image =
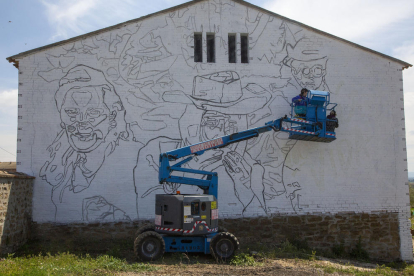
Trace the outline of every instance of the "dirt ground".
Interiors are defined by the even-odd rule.
[[[212,256],[201,254],[190,254],[171,253],[163,255],[166,257],[161,261],[151,263],[158,269],[154,271],[139,273],[121,273],[116,275],[122,276],[149,275],[155,275],[159,276],[164,275],[181,275],[185,276],[190,275],[268,275],[283,275],[302,276],[325,275],[352,275],[359,271],[375,275],[402,275],[401,272],[394,271],[379,271],[375,270],[381,265],[374,263],[369,263],[346,259],[332,259],[319,256],[312,258],[305,257],[299,258],[291,257],[269,258],[255,258],[256,262],[253,266],[232,265],[227,263],[216,263]],[[410,275],[405,273],[403,275]]]
[[[142,275],[217,275],[281,275],[302,276],[325,275],[344,275],[337,273],[325,273],[323,267],[332,267],[346,269],[352,267],[352,268],[364,271],[375,271],[376,265],[367,263],[351,262],[348,260],[334,260],[318,257],[318,260],[311,261],[295,259],[269,259],[259,263],[254,266],[237,266],[226,264],[182,264],[184,263],[174,265],[168,264],[156,264],[158,270],[150,272],[140,273],[122,273],[117,275],[123,276]]]

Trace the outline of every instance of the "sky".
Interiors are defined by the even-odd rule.
[[[186,1],[169,0],[51,0],[3,0],[0,12],[0,35],[2,39],[0,43],[0,162],[15,161],[16,157],[17,123],[17,108],[18,70],[5,59],[10,56],[39,47],[120,23],[181,4]],[[414,65],[414,0],[353,0],[343,1],[321,0],[250,0],[248,2],[289,18],[334,35],[404,61]],[[408,162],[408,172],[414,172],[414,67],[403,71],[405,108],[406,135]]]

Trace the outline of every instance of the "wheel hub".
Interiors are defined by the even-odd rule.
[[[225,243],[223,243],[220,248],[221,250],[221,251],[225,252],[229,250],[229,248],[227,244]]]
[[[231,241],[227,239],[221,239],[217,244],[216,246],[218,255],[220,255],[220,257],[225,258],[229,257],[233,252],[234,250],[233,245]]]
[[[146,247],[146,250],[150,252],[152,252],[153,251],[155,247],[153,243],[148,243]]]
[[[152,239],[149,239],[143,243],[142,246],[142,250],[144,254],[148,256],[152,256],[156,254],[157,253],[159,249],[159,245],[156,240]]]

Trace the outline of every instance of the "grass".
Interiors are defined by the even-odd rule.
[[[414,183],[412,182],[410,184],[409,182],[409,187],[410,201],[411,209],[413,212],[414,206]]]
[[[392,276],[397,275],[401,275],[405,276],[414,275],[414,265],[403,265],[403,267],[397,268],[393,268],[388,265],[384,265],[378,266],[374,269],[369,270],[359,269],[349,264],[347,266],[337,267],[335,266],[315,264],[315,268],[318,268],[322,270],[326,273],[331,274],[337,273],[338,274],[353,275],[360,276],[377,275]]]
[[[256,266],[261,265],[269,260],[282,258],[286,259],[305,260],[315,261],[317,258],[317,251],[314,251],[307,247],[306,244],[302,247],[287,240],[277,247],[271,247],[264,245],[252,245],[244,250],[243,250],[233,258],[230,262],[231,265],[242,266]]]
[[[412,182],[410,183],[409,184],[409,190],[410,200],[410,204],[411,210],[410,208],[411,214],[411,229],[413,229],[414,231],[414,215],[413,217],[414,211],[414,183]]]
[[[260,264],[260,262],[256,262],[255,258],[252,256],[246,253],[241,253],[234,256],[234,257],[230,262],[231,265],[240,266],[255,266]]]
[[[127,272],[144,273],[162,268],[159,264],[176,266],[178,270],[195,264],[217,264],[212,257],[202,254],[189,254],[181,253],[165,254],[161,260],[148,264],[137,262],[133,252],[131,240],[126,240],[103,244],[98,244],[86,241],[53,243],[44,243],[32,241],[19,250],[15,255],[10,255],[0,260],[0,275],[113,275],[120,272]],[[343,275],[414,275],[414,265],[409,265],[402,263],[378,264],[376,269],[364,270],[350,264],[344,265],[335,265],[335,259],[330,263],[322,262],[320,256],[335,258],[334,253],[315,251],[309,248],[305,241],[298,241],[292,242],[286,241],[277,247],[258,244],[242,249],[228,264],[232,266],[257,267],[263,266],[279,259],[309,266],[314,267],[328,274],[337,273]],[[218,265],[226,265],[226,263],[219,262]],[[52,252],[45,254],[41,252]]]
[[[55,255],[50,254],[42,255],[32,255],[20,257],[16,257],[10,255],[0,261],[0,275],[34,275],[32,276],[42,275],[111,275],[115,272],[141,272],[152,271],[156,269],[155,267],[148,264],[138,263],[129,264],[126,260],[107,255],[103,255],[96,257],[92,257],[88,254],[84,256],[79,256],[69,253],[59,253]]]
[[[305,242],[292,242],[286,241],[278,247],[271,248],[264,245],[258,245],[251,247],[261,253],[259,253],[252,255],[247,252],[253,252],[247,249],[235,256],[235,257],[230,263],[231,265],[242,266],[257,266],[262,265],[270,260],[281,259],[294,259],[296,264],[301,262],[319,269],[328,274],[355,275],[359,276],[374,275],[414,275],[414,265],[403,262],[395,262],[384,264],[377,264],[376,268],[372,269],[366,269],[355,266],[350,263],[337,265],[322,263],[320,260],[320,255],[329,258],[336,258],[335,254],[327,252],[315,251],[309,248]],[[365,254],[359,255],[359,252],[356,256],[361,256],[357,260],[364,262],[367,257]],[[361,252],[362,248],[356,244],[356,251]],[[341,249],[340,251],[341,255],[344,255]]]
[[[72,241],[62,240],[63,241],[50,243],[37,241],[31,241],[27,243],[14,254],[9,255],[0,260],[0,275],[105,275],[112,275],[119,272],[145,272],[159,269],[155,265],[141,263],[136,261],[132,248],[132,240],[123,240],[114,242],[100,243],[83,240]]]

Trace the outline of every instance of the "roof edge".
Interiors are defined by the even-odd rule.
[[[175,6],[153,13],[134,19],[98,30],[64,40],[54,43],[50,44],[17,54],[6,58],[9,62],[13,64],[16,68],[19,68],[19,63],[18,59],[22,58],[26,56],[49,48],[69,43],[82,39],[84,39],[92,35],[95,35],[123,27],[128,24],[132,24],[153,16],[164,13],[176,10],[195,3],[202,2],[208,0],[193,0],[179,5]],[[344,39],[323,31],[317,29],[297,21],[288,18],[255,5],[250,3],[243,0],[231,0],[238,3],[244,5],[257,9],[263,12],[280,18],[291,23],[297,24],[312,31],[317,33],[340,41],[350,45],[394,61],[402,65],[402,70],[407,69],[413,65],[401,60],[379,52],[353,42]]]
[[[88,37],[92,35],[97,35],[101,33],[109,31],[123,27],[126,25],[135,23],[156,15],[168,12],[173,11],[198,2],[206,1],[208,0],[192,0],[179,5],[168,8],[154,13],[148,14],[144,16],[130,20],[114,25],[101,29],[67,39],[43,46],[14,55],[6,58],[10,63],[15,62],[14,66],[18,69],[18,61],[16,67],[16,60],[24,57],[31,54],[57,46],[77,41]]]

